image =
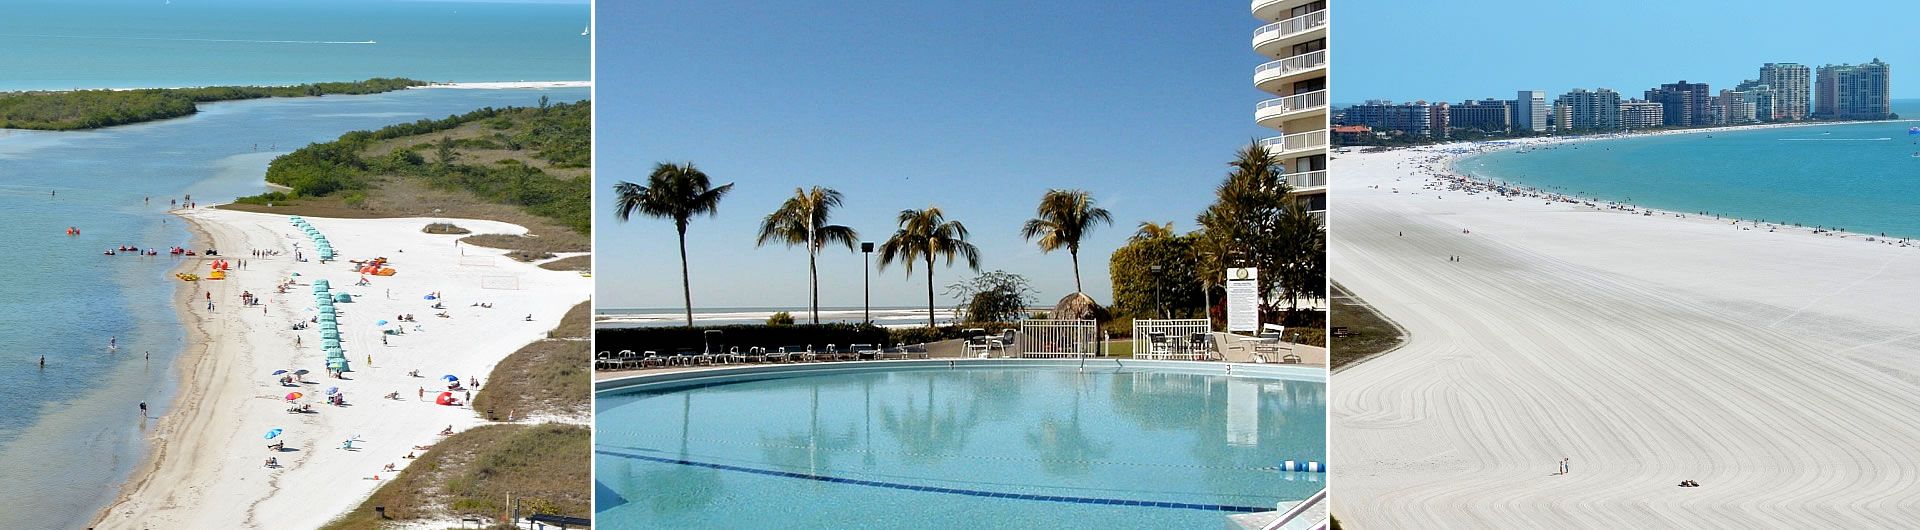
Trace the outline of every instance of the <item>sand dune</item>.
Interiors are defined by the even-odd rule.
[[[1421,170],[1436,154],[1435,149],[1344,155],[1336,160],[1330,253],[1334,277],[1410,331],[1405,347],[1335,373],[1329,386],[1335,515],[1354,528],[1611,528],[1905,528],[1920,520],[1920,327],[1920,249],[1845,237],[1660,213],[1652,215],[1533,199],[1422,189]],[[1573,459],[1570,475],[1555,475],[1562,457]],[[1676,487],[1685,478],[1700,482],[1700,488]]]
[[[399,275],[371,278],[369,286],[353,286],[360,277],[345,263],[293,262],[294,244],[310,251],[313,245],[282,216],[202,208],[181,214],[209,235],[227,259],[250,262],[225,281],[198,281],[181,297],[195,330],[178,403],[156,431],[154,452],[97,526],[103,528],[314,528],[357,504],[394,473],[381,470],[389,462],[403,468],[412,461],[403,458],[414,446],[434,444],[445,426],[464,431],[483,422],[471,409],[432,404],[442,374],[485,379],[492,367],[520,346],[543,337],[569,308],[589,297],[591,280],[571,272],[549,271],[501,257],[501,251],[454,244],[459,236],[424,234],[420,229],[429,222],[451,222],[479,233],[525,233],[521,227],[490,221],[426,219],[309,219],[347,258],[389,257]],[[294,332],[290,324],[314,314],[309,281],[327,278],[337,291],[355,295],[355,302],[338,304],[343,346],[353,368],[345,380],[326,377],[316,328]],[[411,312],[419,322],[384,342],[374,322]],[[318,414],[289,414],[283,396],[292,391],[307,393]],[[282,387],[270,372],[282,368],[314,370],[298,388]],[[275,427],[284,429],[287,452],[268,453],[263,433]],[[336,408],[314,398],[335,386],[347,395],[349,406]],[[437,318],[424,294],[442,291],[450,318]],[[482,277],[517,279],[517,289],[482,288]],[[266,297],[265,306],[242,307],[238,300],[242,289]],[[285,294],[275,294],[273,285],[297,271],[299,284]],[[272,258],[251,258],[249,249],[276,249],[283,254]],[[266,457],[277,456],[282,468],[263,467]],[[348,438],[358,438],[355,451],[339,448]],[[399,400],[382,399],[388,392],[400,392]],[[469,305],[489,301],[491,310]],[[216,306],[205,309],[209,291]],[[423,378],[407,375],[418,368]]]

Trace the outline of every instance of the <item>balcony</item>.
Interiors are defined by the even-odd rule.
[[[1256,105],[1255,119],[1260,125],[1279,130],[1281,125],[1285,121],[1324,113],[1328,105],[1328,93],[1325,89],[1266,100]]]
[[[1255,86],[1260,89],[1277,94],[1290,87],[1291,83],[1325,75],[1328,62],[1327,50],[1319,50],[1269,62],[1261,65],[1254,70],[1253,79]]]
[[[1279,20],[1280,17],[1284,17],[1295,8],[1312,2],[1315,0],[1251,0],[1250,8],[1254,17],[1261,20],[1272,21]]]
[[[1327,170],[1322,170],[1296,173],[1291,173],[1283,175],[1295,193],[1299,193],[1323,191],[1327,184]]]
[[[1255,30],[1252,37],[1252,45],[1255,51],[1271,57],[1286,53],[1292,45],[1309,40],[1325,37],[1328,11],[1322,10],[1265,25]]]
[[[1269,138],[1261,140],[1259,144],[1267,148],[1272,155],[1283,158],[1305,155],[1317,150],[1325,150],[1328,140],[1328,131],[1324,130],[1311,131]]]

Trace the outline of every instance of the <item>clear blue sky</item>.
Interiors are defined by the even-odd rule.
[[[1521,89],[1546,90],[1550,99],[1573,88],[1607,87],[1636,98],[1648,88],[1682,79],[1708,83],[1716,90],[1756,77],[1759,66],[1767,62],[1795,62],[1814,67],[1828,63],[1865,63],[1877,56],[1891,65],[1893,98],[1920,97],[1907,72],[1920,71],[1920,49],[1914,45],[1915,28],[1920,22],[1920,3],[1882,0],[1809,3],[1766,0],[1729,3],[1673,1],[1539,2],[1512,0],[1440,0],[1427,2],[1371,1],[1338,3],[1333,9],[1332,49],[1337,72],[1332,78],[1335,101],[1343,104],[1372,99],[1457,101],[1490,97],[1508,99]]]
[[[937,205],[969,228],[983,255],[982,270],[1002,269],[1029,277],[1046,305],[1073,291],[1066,252],[1043,255],[1017,233],[1045,189],[1087,188],[1117,221],[1093,234],[1081,254],[1086,290],[1104,304],[1111,301],[1107,259],[1142,220],[1175,221],[1177,231],[1190,231],[1237,147],[1272,133],[1252,123],[1252,110],[1263,94],[1251,87],[1251,70],[1262,61],[1248,43],[1257,22],[1244,2],[1035,2],[994,0],[964,5],[917,2],[601,2],[598,7],[596,219],[600,307],[680,307],[680,274],[671,222],[646,218],[615,222],[607,193],[616,179],[641,181],[656,161],[693,161],[718,181],[738,183],[716,217],[695,219],[689,233],[696,307],[805,305],[805,256],[802,250],[753,245],[758,221],[800,186],[825,185],[845,192],[847,204],[834,218],[877,243],[892,233],[899,210]],[[861,254],[834,249],[821,257],[822,306],[861,305]],[[898,264],[874,275],[874,305],[924,305],[924,276],[908,279]],[[938,287],[974,274],[965,269],[940,267],[935,274]]]

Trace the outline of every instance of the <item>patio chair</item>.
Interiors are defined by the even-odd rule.
[[[1148,358],[1155,359],[1167,359],[1173,356],[1172,346],[1174,345],[1164,332],[1148,332],[1149,344]]]
[[[854,354],[854,360],[859,360],[864,356],[874,360],[878,360],[882,352],[872,344],[860,343],[850,345],[849,350]]]
[[[966,356],[973,357],[985,358],[990,356],[992,348],[992,342],[987,336],[980,335],[965,338]]]
[[[595,370],[601,370],[606,369],[611,366],[612,360],[612,354],[608,351],[602,350],[597,353],[595,357]]]
[[[637,362],[639,367],[644,368],[650,366],[666,367],[669,363],[669,359],[661,355],[656,351],[649,350],[644,352],[644,356],[639,358]]]
[[[1282,363],[1286,362],[1286,357],[1293,357],[1297,363],[1298,357],[1292,353],[1290,346],[1284,346],[1283,336],[1285,328],[1279,325],[1270,323],[1262,325],[1262,331],[1257,335],[1261,342],[1255,345],[1253,352],[1257,362],[1272,362],[1273,358],[1280,357]],[[1279,354],[1283,349],[1287,351],[1284,357]]]
[[[989,337],[989,344],[993,349],[997,349],[1005,356],[1009,350],[1011,350],[1016,343],[1017,337],[1017,332],[1013,329],[1006,329],[1000,334]]]
[[[1213,350],[1213,341],[1210,333],[1195,332],[1189,335],[1187,342],[1188,351],[1198,360],[1214,360],[1217,356]]]
[[[783,346],[776,349],[776,351],[763,353],[765,358],[768,362],[779,363],[783,363],[789,360],[788,348]]]
[[[841,360],[842,353],[835,344],[827,344],[822,352],[825,361],[836,361]]]

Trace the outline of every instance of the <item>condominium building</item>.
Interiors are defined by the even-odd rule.
[[[1830,65],[1819,67],[1817,71],[1814,117],[1826,119],[1886,119],[1891,116],[1890,99],[1889,66],[1876,57],[1872,62],[1859,65]]]
[[[1514,102],[1512,124],[1514,128],[1527,131],[1543,132],[1547,130],[1548,117],[1551,110],[1547,104],[1545,91],[1529,90],[1520,90]]]
[[[1620,103],[1620,116],[1619,121],[1622,128],[1630,130],[1660,127],[1664,122],[1664,115],[1662,105],[1656,102],[1635,99]]]
[[[1658,88],[1647,90],[1644,95],[1646,100],[1663,104],[1663,124],[1667,126],[1686,127],[1704,125],[1712,123],[1713,112],[1711,104],[1712,94],[1707,83],[1692,83],[1682,80],[1676,83],[1661,84]]]
[[[1748,93],[1729,89],[1722,89],[1719,94],[1712,99],[1713,117],[1713,123],[1720,125],[1732,125],[1752,123],[1756,121],[1755,107],[1748,97]]]
[[[1736,86],[1735,90],[1743,93],[1746,100],[1753,108],[1753,120],[1759,122],[1769,122],[1783,120],[1785,115],[1780,107],[1781,100],[1771,86],[1758,80],[1746,80]]]
[[[1504,100],[1485,99],[1477,101],[1470,100],[1447,106],[1446,116],[1448,129],[1470,129],[1494,133],[1506,133],[1512,126],[1512,102]]]
[[[1594,91],[1575,89],[1561,96],[1556,104],[1566,106],[1566,116],[1562,130],[1581,131],[1606,131],[1618,129],[1620,125],[1620,99],[1619,94],[1609,89],[1601,88]]]
[[[1254,68],[1253,81],[1256,88],[1275,96],[1256,105],[1255,119],[1258,124],[1279,131],[1279,135],[1260,141],[1282,161],[1295,197],[1305,203],[1311,212],[1324,212],[1326,203],[1328,126],[1329,106],[1327,87],[1328,57],[1327,45],[1328,15],[1326,0],[1254,0],[1251,7],[1254,17],[1266,22],[1252,33],[1252,48],[1271,60]]]
[[[1768,86],[1773,90],[1772,116],[1769,120],[1780,121],[1795,121],[1807,119],[1811,114],[1809,106],[1810,94],[1810,82],[1809,67],[1795,63],[1766,63],[1760,69],[1758,82]]]
[[[1386,100],[1369,100],[1364,103],[1348,107],[1343,113],[1342,125],[1364,125],[1375,131],[1388,131],[1417,136],[1434,136],[1433,118],[1432,106],[1424,101],[1397,104]]]

